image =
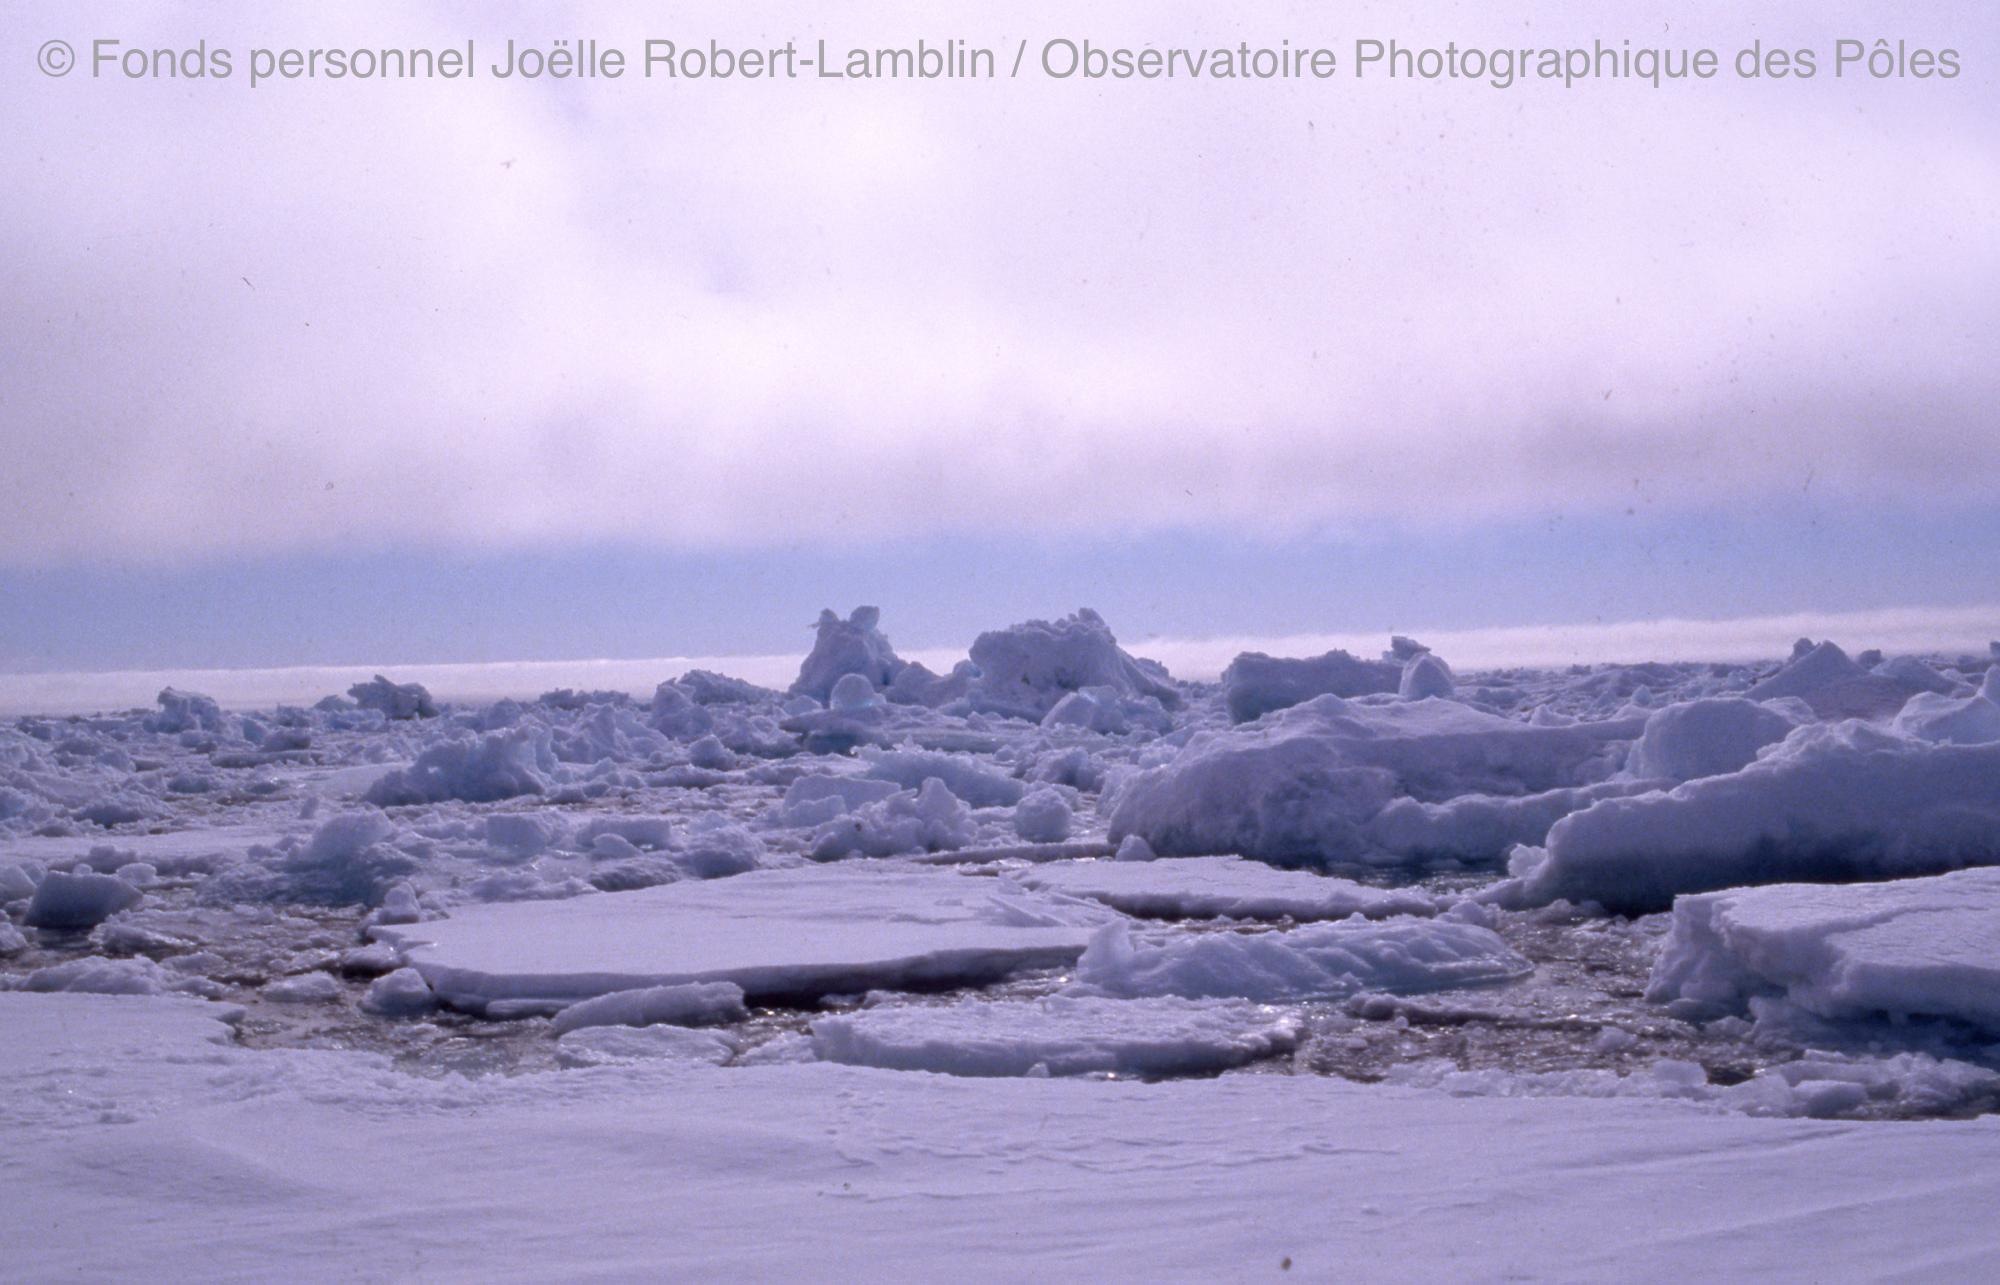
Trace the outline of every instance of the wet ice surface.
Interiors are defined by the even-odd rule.
[[[1297,1003],[1301,1034],[1296,1046],[1248,1061],[1238,1073],[1331,1075],[1365,1083],[1380,1081],[1395,1068],[1440,1057],[1461,1070],[1540,1072],[1598,1069],[1630,1074],[1666,1057],[1697,1063],[1714,1085],[1734,1084],[1805,1055],[1807,1046],[1757,1037],[1741,1023],[1719,1027],[1679,1019],[1643,997],[1667,924],[1665,915],[1634,920],[1506,911],[1492,917],[1500,937],[1535,966],[1531,975],[1515,981],[1409,995],[1361,994],[1345,1000]],[[245,1047],[353,1050],[385,1054],[398,1069],[422,1076],[519,1074],[560,1069],[557,1044],[547,1016],[496,1019],[445,1010],[414,1019],[373,1016],[359,1007],[372,977],[344,969],[341,960],[364,943],[366,912],[357,908],[235,912],[198,906],[190,882],[154,889],[145,919],[150,930],[175,939],[173,945],[137,953],[162,960],[214,955],[199,974],[218,985],[215,997],[244,1008],[235,1036]],[[868,1008],[942,1008],[968,1000],[1000,1004],[1032,1002],[1060,993],[1073,981],[1073,969],[1041,967],[990,985],[830,995],[815,1003],[753,1006],[747,1019],[721,1027],[746,1061],[779,1038],[805,1036],[819,1016]],[[4,963],[6,973],[21,975],[98,952],[89,934],[29,932],[30,948]],[[318,973],[337,979],[338,992],[329,1000],[279,1003],[263,993],[273,981]],[[1174,930],[1188,934],[1282,934],[1294,925],[1283,919],[1269,922],[1178,920]],[[1488,881],[1459,874],[1402,886],[1446,900]],[[1890,1104],[1846,1113],[1876,1118],[1938,1114]],[[1993,1109],[1991,1100],[1955,1104],[1951,1116]]]
[[[2000,1047],[1977,1023],[1909,1016],[1892,972],[1839,1024],[1803,1020],[1751,979],[1728,1012],[1648,996],[1671,919],[1573,907],[1547,890],[1576,886],[1646,909],[1679,890],[1759,881],[1759,852],[1778,878],[1918,877],[2000,856],[2000,775],[1987,771],[2000,723],[1986,657],[1860,665],[1819,646],[1784,667],[1634,666],[1459,676],[1423,653],[1292,670],[1282,661],[1245,666],[1234,689],[1174,684],[1117,650],[1093,616],[982,638],[977,664],[940,676],[897,661],[872,616],[824,621],[803,693],[781,694],[698,673],[664,685],[650,703],[594,692],[434,712],[392,683],[316,709],[227,713],[184,693],[164,693],[158,711],[0,726],[0,985],[191,994],[241,1007],[234,1038],[248,1047],[367,1050],[418,1076],[506,1076],[646,1055],[646,1039],[563,1056],[549,1017],[559,1005],[609,990],[723,978],[751,985],[750,1015],[669,1049],[741,1065],[808,1058],[836,1046],[910,1065],[1019,1065],[961,1056],[969,1043],[1017,1028],[1075,1074],[1321,1075],[1485,1094],[1647,1092],[1781,1114],[1915,1116],[1989,1111]],[[891,891],[856,912],[834,890],[873,879]],[[1609,847],[1659,815],[1672,836]],[[1179,1029],[1197,1057],[1143,1053]],[[1803,955],[1783,983],[1806,995],[1816,963]],[[688,939],[718,924],[709,955],[688,955]],[[1838,808],[1812,806],[1824,780],[1840,785]],[[28,926],[33,915],[79,921],[66,931]]]

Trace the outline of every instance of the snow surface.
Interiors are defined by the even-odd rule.
[[[646,1057],[585,1069],[471,1081],[404,1076],[369,1053],[234,1049],[211,1004],[82,996],[0,996],[0,1113],[11,1144],[0,1152],[0,1184],[13,1224],[35,1233],[8,1238],[8,1273],[20,1279],[138,1277],[268,1278],[275,1264],[323,1276],[869,1278],[1078,1276],[1181,1278],[1300,1273],[1350,1278],[1873,1275],[1979,1280],[2000,1271],[1986,1215],[2000,1195],[2000,1128],[1992,1118],[1899,1126],[1759,1119],[1672,1101],[1475,1097],[1322,1078],[1249,1075],[1159,1083],[936,1077],[824,1064],[721,1071],[688,1058]]]

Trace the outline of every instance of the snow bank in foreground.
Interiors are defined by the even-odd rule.
[[[1235,1001],[1195,1001],[1167,998],[1124,1000],[1059,995],[1026,1002],[961,1001],[947,1006],[911,1006],[870,1009],[815,1020],[811,1027],[812,1050],[822,1060],[897,1070],[929,1071],[964,1076],[1068,1075],[1106,1073],[1158,1076],[1211,1073],[1291,1050],[1300,1038],[1297,1017],[1269,1007]]]
[[[1820,1053],[1762,1069],[1749,1079],[1728,1085],[1712,1083],[1701,1064],[1667,1058],[1626,1076],[1602,1068],[1544,1072],[1467,1071],[1441,1059],[1392,1066],[1385,1077],[1387,1083],[1439,1090],[1457,1096],[1611,1098],[1656,1098],[1710,1104],[1753,1116],[1826,1118],[1852,1115],[1933,1114],[1991,1107],[2000,1094],[2000,1074],[1965,1062],[1906,1052],[1888,1057],[1859,1057]]]
[[[1945,1018],[1971,1026],[1985,1038],[2000,1038],[2000,869],[1979,869],[1923,879],[1846,886],[1782,885],[1682,897],[1675,903],[1672,924],[1649,984],[1648,998],[1711,1014],[1748,1012],[1757,999],[1771,997],[1827,1020]]]
[[[1009,876],[1022,887],[1097,900],[1123,913],[1146,918],[1228,918],[1262,920],[1288,918],[1299,921],[1344,919],[1355,914],[1377,919],[1395,915],[1431,915],[1438,909],[1436,897],[1414,889],[1384,889],[1305,871],[1284,870],[1235,857],[1192,857],[1142,861],[1059,861],[1032,867]]]
[[[1745,885],[1794,881],[1828,882],[1907,877],[2000,861],[2000,742],[1976,745],[1932,744],[1856,721],[1804,726],[1737,773],[1694,780],[1669,791],[1602,800],[1555,823],[1544,850],[1522,849],[1512,864],[1518,880],[1500,894],[1514,904],[1592,901],[1624,914],[1665,910],[1677,894]]]
[[[1105,926],[1091,941],[1076,968],[1076,982],[1116,996],[1173,995],[1193,998],[1238,997],[1265,1002],[1344,997],[1363,991],[1408,993],[1510,980],[1532,971],[1531,965],[1488,928],[1450,920],[1394,920],[1383,922],[1340,921],[1281,932],[1137,933],[1121,922]]]
[[[216,1004],[66,995],[0,995],[0,1093],[9,1127],[0,1172],[13,1226],[6,1269],[16,1279],[262,1278],[289,1262],[335,1278],[391,1274],[795,1279],[841,1274],[906,1281],[965,1271],[971,1245],[979,1274],[1011,1278],[1233,1278],[1256,1272],[1394,1279],[1463,1276],[1468,1262],[1547,1279],[1631,1275],[1634,1210],[1644,1211],[1644,1274],[1672,1278],[1824,1276],[1890,1271],[1990,1279],[2000,1267],[1989,1214],[2000,1195],[2000,1131],[1990,1119],[1855,1129],[1749,1117],[1658,1101],[1468,1097],[1314,1076],[1236,1075],[1201,1081],[965,1080],[818,1063],[719,1073],[675,1063],[676,1028],[593,1031],[628,1038],[615,1071],[435,1078],[392,1071],[379,1055],[233,1047]],[[727,1193],[726,1217],[712,1199],[662,1199],[662,1192]]]

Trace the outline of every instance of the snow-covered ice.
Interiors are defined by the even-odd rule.
[[[1930,878],[1839,886],[1778,885],[1683,897],[1675,903],[1671,928],[1650,981],[1649,997],[1743,1014],[1758,999],[1777,998],[1818,1017],[1835,1020],[1938,1018],[1965,1024],[1985,1040],[2000,1039],[2000,869],[1976,869]]]
[[[1216,1072],[1291,1049],[1299,1038],[1299,1021],[1282,1010],[1243,1002],[1162,998],[1127,1000],[1057,995],[1023,1002],[962,1001],[954,1005],[869,1009],[815,1020],[811,1027],[812,1049],[822,1059],[856,1065],[967,1076],[1073,1075],[1095,1073],[1159,1076]]]
[[[1986,1214],[2000,1195],[2000,1133],[1993,1118],[1892,1126],[1758,1118],[1673,1099],[1477,1096],[1325,1078],[1245,1074],[1163,1082],[928,1076],[822,1063],[716,1070],[673,1027],[634,1032],[580,1069],[473,1081],[405,1076],[369,1053],[234,1048],[215,1004],[98,996],[0,995],[0,1116],[9,1131],[0,1176],[12,1222],[36,1233],[9,1239],[8,1273],[21,1278],[168,1276],[268,1277],[274,1263],[329,1276],[532,1275],[924,1278],[945,1264],[974,1277],[1332,1275],[1373,1280],[1472,1274],[1591,1279],[1625,1275],[1782,1277],[1895,1271],[1931,1278],[1983,1279],[2000,1269]]]
[[[497,999],[580,1000],[612,992],[699,982],[731,982],[751,997],[803,997],[873,988],[989,981],[1026,969],[1068,964],[1080,956],[1101,916],[1072,903],[931,867],[878,862],[770,871],[555,902],[500,904],[465,908],[450,919],[373,930],[405,952],[413,968],[453,1005],[475,1010]]]
[[[1349,921],[1317,924],[1279,932],[1175,935],[1113,923],[1100,930],[1078,962],[1075,975],[1080,984],[1105,993],[1126,996],[1166,995],[1196,998],[1237,997],[1270,1003],[1343,997],[1362,992],[1417,992],[1496,982],[1523,976],[1531,966],[1488,927],[1445,919],[1400,919],[1383,922]]]
[[[1010,876],[1023,887],[1094,899],[1130,915],[1146,918],[1228,918],[1254,920],[1291,919],[1301,921],[1342,919],[1358,914],[1372,919],[1396,915],[1431,915],[1439,908],[1437,896],[1414,889],[1383,889],[1343,878],[1282,869],[1236,857],[1192,857],[1142,861],[1067,861],[1039,864]]]

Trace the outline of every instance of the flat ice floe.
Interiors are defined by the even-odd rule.
[[[1923,879],[1841,886],[1781,885],[1683,897],[1675,903],[1672,926],[1649,985],[1649,999],[1681,1002],[1716,1012],[1747,1012],[1759,1001],[1776,998],[1817,1017],[1832,1020],[1942,1018],[1969,1025],[1987,1040],[2000,1035],[2000,869],[1980,869]]]
[[[1238,857],[1214,856],[1136,861],[1058,861],[1016,872],[1010,877],[1023,887],[1096,900],[1129,915],[1148,918],[1202,918],[1332,920],[1360,914],[1368,918],[1436,913],[1438,898],[1414,889],[1382,889],[1341,878],[1296,870],[1284,870]]]
[[[814,1020],[810,1032],[814,1053],[823,1060],[898,1070],[929,1071],[964,1076],[1074,1075],[1099,1072],[1163,1077],[1219,1071],[1293,1049],[1301,1033],[1298,1016],[1276,1008],[1237,1001],[1195,1001],[1172,998],[1128,1000],[1056,995],[1028,1001],[1000,1002],[972,999],[945,1006],[907,1006],[864,1010]]]
[[[1070,964],[1081,955],[1095,926],[1113,912],[946,870],[882,861],[775,870],[564,901],[467,906],[449,919],[374,929],[376,935],[401,947],[444,1002],[474,1012],[497,1000],[580,1000],[610,992],[697,982],[734,982],[749,997],[807,998],[828,993],[987,982],[1021,970]]]

